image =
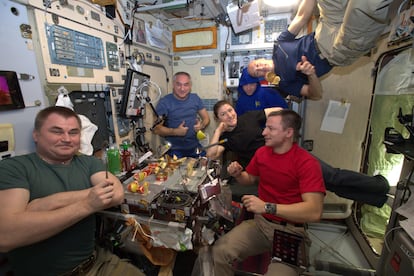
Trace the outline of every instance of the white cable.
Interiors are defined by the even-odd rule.
[[[146,233],[145,232],[142,227],[140,223],[135,219],[134,220],[134,225],[135,229],[134,234],[131,240],[131,241],[135,241],[135,239],[138,229],[142,232],[143,235],[153,240],[155,240],[155,238],[150,235]]]
[[[385,232],[384,239],[384,244],[388,252],[391,252],[391,250],[388,244],[387,239],[388,235],[393,231],[395,230],[402,229],[402,227],[401,226],[397,226],[392,228],[386,233]]]
[[[144,89],[147,88],[147,94],[149,93],[151,88],[154,87],[157,93],[157,97],[155,99],[151,99],[152,102],[158,102],[158,101],[161,97],[161,93],[162,95],[161,89],[158,84],[152,81],[147,79],[140,84],[137,89],[138,91],[137,95],[140,95],[142,98],[145,93]],[[148,94],[147,96],[149,96]]]

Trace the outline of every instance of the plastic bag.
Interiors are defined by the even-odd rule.
[[[367,236],[378,238],[383,238],[385,233],[386,228],[391,212],[391,207],[386,204],[382,205],[384,206],[380,208],[365,204],[361,208],[362,217],[361,218],[361,228]]]
[[[212,255],[211,248],[210,246],[204,246],[199,249],[198,256],[194,264],[193,269],[191,276],[215,276],[214,271],[214,264]]]

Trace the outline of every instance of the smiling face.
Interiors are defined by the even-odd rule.
[[[218,108],[216,116],[219,121],[225,124],[227,128],[232,128],[236,127],[237,123],[237,115],[233,107],[229,104],[224,104]]]
[[[185,100],[188,96],[191,91],[192,86],[191,83],[191,79],[188,74],[181,73],[176,75],[175,76],[173,82],[173,93],[176,98],[180,100]]]
[[[65,117],[55,113],[51,113],[44,121],[40,128],[33,131],[33,138],[35,142],[38,155],[47,162],[53,164],[61,164],[70,160],[80,150],[80,145],[81,127],[77,118],[75,117]]]
[[[288,144],[291,144],[293,140],[293,128],[287,127],[286,129],[283,125],[282,120],[282,116],[269,116],[267,119],[265,128],[262,133],[264,137],[265,141],[265,145],[271,147],[275,149],[280,148]]]
[[[261,59],[253,60],[248,64],[248,72],[250,76],[258,78],[261,77],[265,77],[268,72],[273,72],[274,68],[273,60],[270,60],[262,58]]]

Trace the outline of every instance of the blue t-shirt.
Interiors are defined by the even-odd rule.
[[[280,34],[274,46],[273,53],[273,59],[275,67],[275,72],[281,79],[279,84],[279,88],[286,93],[297,97],[301,97],[300,92],[304,84],[308,84],[308,77],[304,74],[296,70],[297,63],[301,61],[301,56],[306,56],[310,63],[315,66],[316,74],[319,77],[329,72],[333,68],[326,59],[321,59],[315,45],[314,33],[309,34],[296,39],[293,34],[286,30]]]
[[[184,120],[186,128],[188,126],[188,133],[184,136],[166,136],[165,139],[171,143],[171,151],[184,151],[186,152],[195,150],[198,147],[200,147],[199,142],[196,137],[196,134],[194,130],[194,126],[196,123],[197,116],[199,111],[205,108],[200,97],[194,93],[190,93],[185,100],[179,100],[171,93],[161,98],[156,107],[156,110],[159,115],[165,115],[167,119],[166,118],[165,126],[171,128],[177,128]]]

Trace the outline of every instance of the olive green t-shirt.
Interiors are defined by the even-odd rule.
[[[95,173],[104,170],[104,164],[98,159],[94,157],[83,155],[75,156],[69,165],[51,165],[39,158],[35,152],[27,155],[18,156],[0,161],[0,190],[15,188],[23,188],[30,191],[30,201],[34,199],[65,191],[72,191],[86,189],[91,187],[90,177]],[[96,224],[94,215],[91,215],[56,235],[46,240],[31,245],[18,248],[11,251],[8,255],[13,269],[16,276],[19,275],[58,275],[71,270],[92,254],[95,244],[95,230]],[[30,231],[31,226],[27,224],[27,231]]]

